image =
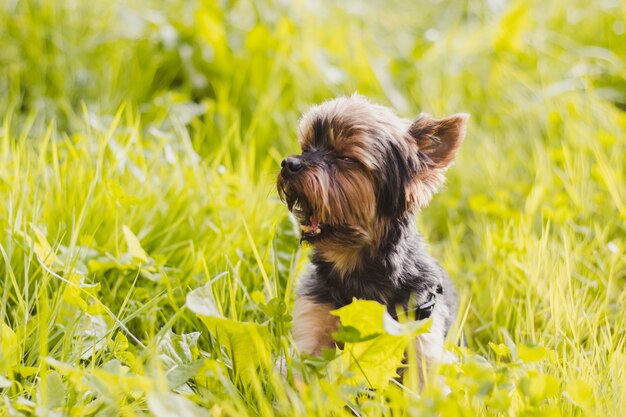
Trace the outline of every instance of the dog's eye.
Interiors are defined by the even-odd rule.
[[[355,159],[351,157],[345,156],[341,156],[336,159],[338,159],[346,162],[357,163],[359,162]]]

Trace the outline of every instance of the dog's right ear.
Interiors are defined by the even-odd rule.
[[[408,135],[416,142],[424,163],[426,163],[430,168],[441,169],[447,168],[454,159],[465,136],[467,121],[470,114],[462,113],[452,115],[438,119],[433,118],[426,114],[421,114],[411,125],[408,130]]]
[[[416,157],[417,161],[415,165],[418,170],[406,188],[407,203],[410,209],[426,207],[432,196],[444,182],[444,172],[454,159],[464,139],[469,115],[465,113],[460,113],[437,119],[422,113],[410,126],[407,132],[408,140],[417,146]]]

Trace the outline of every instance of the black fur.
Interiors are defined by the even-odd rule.
[[[406,216],[391,223],[384,242],[375,255],[368,259],[354,271],[344,276],[339,276],[331,264],[323,260],[315,251],[312,256],[310,267],[300,289],[300,295],[310,297],[321,304],[330,304],[339,308],[352,302],[352,298],[374,300],[386,306],[392,316],[397,318],[397,308],[408,309],[412,296],[420,303],[427,300],[430,294],[435,294],[436,302],[443,302],[448,306],[449,314],[446,318],[446,330],[450,327],[451,321],[456,315],[457,295],[449,276],[429,254],[421,236],[415,228],[413,216]]]
[[[412,176],[416,174],[416,170],[411,170],[408,163],[396,145],[389,142],[384,153],[386,160],[390,162],[385,165],[385,169],[381,170],[375,178],[377,178],[377,208],[379,215],[389,218],[397,218],[403,215],[407,208],[406,206],[405,185],[411,180]]]

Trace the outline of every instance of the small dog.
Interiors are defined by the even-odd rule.
[[[313,245],[313,253],[306,272],[301,278],[293,314],[293,336],[299,351],[318,356],[323,349],[335,347],[332,335],[338,325],[338,318],[328,312],[351,303],[352,298],[374,300],[386,306],[392,316],[397,317],[398,308],[413,315],[415,319],[433,318],[430,331],[418,337],[416,347],[421,363],[435,363],[442,358],[444,339],[457,310],[456,291],[448,275],[427,252],[427,248],[415,225],[415,211],[426,206],[444,180],[444,172],[455,157],[465,135],[468,114],[455,114],[438,120],[422,113],[414,122],[398,117],[392,110],[372,103],[360,95],[333,99],[311,108],[300,120],[299,141],[303,154],[284,158],[277,182],[278,194],[301,223],[301,240]]]

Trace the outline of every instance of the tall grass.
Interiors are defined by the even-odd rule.
[[[347,2],[340,8],[329,3],[177,1],[8,1],[0,7],[0,199],[0,415],[251,415],[370,415],[622,415],[626,405],[626,239],[626,37],[626,6],[620,2]],[[447,186],[417,220],[434,254],[451,274],[463,297],[457,325],[467,338],[467,347],[455,347],[456,330],[448,343],[461,362],[439,368],[421,393],[408,380],[375,391],[333,375],[331,359],[302,358],[295,353],[289,331],[292,296],[309,249],[298,246],[297,229],[278,200],[273,185],[281,157],[297,151],[295,136],[298,115],[310,104],[357,90],[411,118],[423,110],[438,116],[463,110],[472,114],[467,140],[448,176]]]

